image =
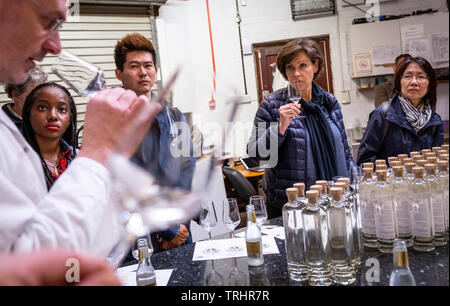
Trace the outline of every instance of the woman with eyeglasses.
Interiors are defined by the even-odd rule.
[[[400,154],[407,154],[412,151],[419,151],[423,149],[442,146],[443,142],[444,129],[440,115],[436,113],[436,91],[437,85],[435,73],[430,63],[422,57],[407,58],[402,62],[395,75],[395,83],[394,92],[390,99],[374,110],[370,115],[366,130],[360,145],[357,162],[359,165],[365,162],[373,162],[377,159],[383,159]]]

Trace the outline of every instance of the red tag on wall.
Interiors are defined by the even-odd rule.
[[[216,103],[214,99],[211,99],[209,102],[209,106],[210,110],[214,110],[215,108]]]

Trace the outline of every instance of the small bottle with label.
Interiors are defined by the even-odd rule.
[[[430,191],[430,203],[432,208],[434,229],[435,245],[438,246],[443,246],[447,244],[446,230],[445,225],[444,196],[442,190],[442,186],[441,182],[436,175],[436,166],[433,164],[425,164],[425,169],[426,175],[424,179],[426,181]]]
[[[356,279],[355,276],[356,272],[353,262],[355,247],[352,225],[351,212],[350,208],[342,200],[342,195],[344,191],[342,188],[335,187],[331,187],[330,191],[332,198],[330,205],[326,208],[327,219],[327,223],[329,231],[330,253],[332,272],[332,279],[335,284],[348,285],[354,283]]]
[[[446,226],[447,240],[448,242],[449,234],[449,175],[447,171],[448,163],[446,160],[439,160],[437,164],[438,168],[438,172],[437,175],[441,184],[443,193],[444,203],[445,225]]]
[[[286,193],[289,201],[282,207],[283,224],[285,231],[285,237],[286,255],[289,277],[295,281],[303,281],[307,280],[307,270],[305,256],[303,230],[301,211],[304,206],[302,203],[297,200],[297,188],[287,188]]]
[[[385,253],[392,253],[394,239],[397,238],[397,229],[394,210],[393,192],[391,186],[386,181],[387,170],[377,170],[376,172],[378,181],[373,190],[373,194],[375,213],[375,225],[379,251]]]
[[[378,243],[376,237],[375,221],[374,212],[375,214],[372,195],[372,190],[375,185],[375,181],[372,179],[373,175],[373,170],[370,168],[363,168],[363,173],[364,177],[359,187],[360,193],[360,207],[362,230],[362,241],[364,246],[371,249],[375,249],[378,248]]]
[[[394,267],[391,273],[389,281],[389,286],[417,286],[414,278],[409,267],[408,254],[406,245],[404,240],[399,239],[395,239],[393,249],[393,263]]]
[[[308,269],[308,284],[316,286],[328,286],[332,284],[331,277],[331,272],[330,255],[326,214],[322,207],[319,206],[318,202],[319,192],[316,190],[310,190],[305,193],[308,200],[307,206],[303,208],[302,213],[305,247],[304,245],[306,262]]]
[[[412,169],[415,176],[414,184],[411,187],[411,194],[412,198],[411,205],[411,216],[412,230],[413,248],[418,251],[422,251],[426,252],[435,250],[434,232],[432,208],[431,208],[429,187],[424,179],[424,168],[420,167],[415,167]]]
[[[137,242],[139,262],[138,267],[136,271],[136,280],[137,286],[156,286],[156,276],[155,271],[151,263],[150,259],[149,248],[148,243],[146,238],[139,238]]]
[[[249,204],[246,207],[248,222],[247,220],[246,236],[245,234],[248,260],[248,265],[253,266],[259,266],[264,264],[262,237],[261,233],[256,221],[256,217],[255,210],[253,205]]]
[[[393,179],[392,184],[394,195],[394,200],[395,216],[397,223],[398,237],[404,240],[407,247],[412,247],[412,242],[411,222],[410,211],[411,210],[410,203],[411,201],[409,191],[409,186],[407,182],[403,179],[403,168],[400,166],[393,166],[394,177],[394,181]]]

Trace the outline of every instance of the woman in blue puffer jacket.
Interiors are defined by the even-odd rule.
[[[289,85],[301,93],[301,99],[299,103],[292,103],[288,96],[288,88],[282,88],[265,97],[257,111],[251,136],[247,148],[248,155],[263,164],[271,166],[265,172],[262,185],[266,195],[269,218],[273,218],[281,215],[281,208],[287,201],[285,190],[298,182],[305,182],[307,190],[317,180],[324,180],[331,181],[334,176],[349,176],[349,169],[355,165],[349,150],[341,109],[335,97],[313,82],[322,70],[323,58],[317,43],[309,39],[298,39],[290,42],[283,46],[277,57],[277,67],[285,79],[289,81]]]
[[[373,162],[377,159],[385,159],[389,157],[439,146],[443,144],[444,129],[441,117],[435,112],[437,84],[435,73],[429,62],[421,57],[404,59],[396,72],[394,84],[394,93],[390,100],[385,102],[370,114],[369,121],[358,151],[357,163]]]

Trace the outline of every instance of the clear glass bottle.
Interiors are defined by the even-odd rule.
[[[391,286],[417,286],[414,278],[409,267],[408,254],[406,245],[404,240],[399,239],[395,239],[394,243],[393,252],[393,263],[394,267],[390,275],[389,284]]]
[[[325,211],[318,204],[318,200],[319,194],[317,190],[310,190],[306,192],[306,196],[308,199],[308,204],[302,211],[303,229],[304,227],[305,257],[308,270],[308,284],[316,286],[326,286],[331,285],[331,271],[330,256],[328,236],[328,231]]]
[[[354,283],[356,279],[355,277],[356,273],[353,261],[355,249],[355,245],[352,226],[351,210],[342,199],[343,189],[336,187],[331,187],[330,192],[332,199],[329,206],[326,208],[329,241],[330,245],[330,255],[332,274],[332,282],[343,285],[348,285]]]
[[[351,215],[352,225],[355,247],[355,252],[353,253],[354,257],[353,261],[354,265],[358,266],[362,263],[361,256],[362,258],[363,246],[359,234],[361,226],[361,220],[359,210],[357,206],[356,196],[350,189],[350,179],[346,177],[338,178],[338,182],[333,186],[340,187],[339,183],[345,183],[343,198],[344,203],[349,207],[351,211]]]
[[[391,169],[393,169],[394,175],[394,179],[392,182],[392,186],[394,194],[394,200],[395,218],[397,222],[398,237],[404,240],[407,247],[411,247],[412,245],[411,218],[410,213],[411,209],[410,204],[411,200],[409,192],[409,186],[407,182],[403,179],[403,168],[400,166],[395,166]]]
[[[327,202],[324,200],[323,195],[323,187],[321,185],[317,185],[315,184],[310,186],[310,190],[314,190],[318,191],[319,194],[318,201],[319,206],[323,208],[324,209],[326,209],[327,205]]]
[[[375,212],[375,225],[379,251],[385,253],[392,253],[394,239],[397,238],[397,229],[394,210],[393,191],[391,185],[386,182],[387,170],[377,170],[376,172],[378,181],[373,190],[373,196]]]
[[[412,202],[411,203],[411,218],[412,228],[413,248],[418,251],[422,251],[426,252],[435,250],[433,216],[430,201],[430,192],[427,184],[424,179],[424,168],[420,167],[414,167],[413,170],[415,177],[414,183],[411,187]]]
[[[151,263],[150,258],[149,251],[148,253],[149,248],[148,243],[146,238],[139,238],[137,242],[139,262],[138,267],[136,271],[136,280],[137,286],[156,286],[156,276],[155,271]]]
[[[444,197],[441,182],[436,175],[436,166],[433,164],[425,164],[425,169],[426,175],[424,179],[427,183],[430,191],[430,203],[432,208],[433,218],[434,230],[435,246],[442,246],[447,244],[445,222],[444,201]]]
[[[289,201],[282,207],[283,224],[285,231],[285,239],[286,255],[289,278],[295,281],[307,281],[307,268],[305,258],[304,242],[302,218],[301,213],[304,206],[301,202],[299,202],[297,197],[298,189],[296,188],[287,188],[286,193]]]
[[[246,244],[248,261],[248,265],[253,266],[259,266],[264,264],[262,237],[261,233],[256,221],[256,216],[255,209],[253,205],[250,204],[246,206],[247,217],[248,221],[247,220],[246,234],[245,236],[246,240]]]
[[[405,180],[406,180],[408,184],[413,185],[414,183],[415,178],[412,169],[416,166],[414,162],[413,164],[412,162],[410,163],[406,163],[404,164],[406,171]]]
[[[369,168],[363,168],[363,173],[364,177],[359,187],[360,195],[360,211],[361,215],[362,235],[362,241],[364,246],[368,248],[374,249],[378,248],[378,243],[376,237],[374,210],[372,194],[372,190],[376,184],[372,178],[373,174],[373,170]]]
[[[447,171],[448,163],[448,162],[444,160],[440,160],[437,164],[438,168],[438,172],[437,175],[441,183],[444,201],[444,205],[445,223],[447,235],[447,240],[448,242],[449,234],[449,175]]]
[[[328,181],[324,180],[318,180],[314,183],[317,185],[318,185],[322,186],[322,196],[321,194],[322,199],[325,203],[325,207],[326,207],[330,204],[331,200],[331,196],[328,193]]]
[[[303,183],[296,183],[292,186],[298,190],[297,195],[297,201],[301,203],[300,204],[302,207],[306,205],[308,201],[306,197],[305,196],[305,184]]]

